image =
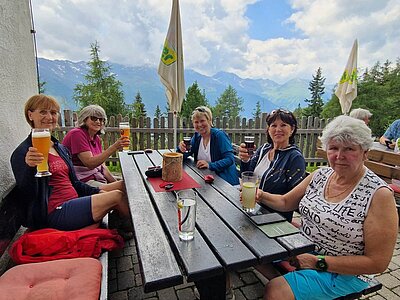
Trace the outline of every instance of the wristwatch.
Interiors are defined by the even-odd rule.
[[[327,271],[328,267],[328,265],[325,259],[325,256],[318,255],[317,257],[318,259],[316,263],[316,266],[315,266],[317,270],[322,271]]]

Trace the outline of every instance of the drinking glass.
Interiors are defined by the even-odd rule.
[[[121,137],[124,136],[130,139],[130,126],[129,122],[121,122],[120,121],[119,126]],[[123,146],[123,152],[125,152],[129,151],[129,146],[125,146],[124,148]]]
[[[246,143],[246,148],[248,152],[249,156],[252,156],[254,152],[255,149],[254,144],[254,137],[252,136],[245,136],[244,139],[245,145]]]
[[[197,193],[193,190],[190,189],[186,190],[182,190],[177,192],[176,197],[177,195],[178,217],[178,229],[179,239],[187,241],[194,239],[195,224],[196,218],[196,208],[197,204],[196,201]]]
[[[42,153],[44,157],[43,161],[37,166],[37,172],[34,177],[41,177],[53,175],[49,172],[48,163],[48,155],[50,147],[51,141],[51,137],[49,129],[35,128],[36,129],[32,129],[32,141],[33,147],[37,149],[39,153]]]
[[[255,208],[255,203],[258,180],[258,176],[253,172],[251,171],[247,171],[242,173],[241,178],[242,176],[242,207],[244,211],[249,212],[253,212]]]
[[[189,152],[191,149],[191,137],[183,137],[183,140],[185,144],[186,150],[186,152]]]

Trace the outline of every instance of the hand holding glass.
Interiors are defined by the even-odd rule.
[[[189,152],[191,149],[191,137],[183,137],[183,140],[186,148],[186,152]]]
[[[253,212],[255,208],[257,186],[258,182],[258,177],[254,172],[250,171],[242,172],[242,207],[244,211],[249,212]]]
[[[178,220],[178,230],[179,238],[186,241],[194,239],[195,224],[196,218],[196,201],[197,193],[193,190],[189,189],[187,190],[182,190],[177,192]]]
[[[253,155],[254,151],[254,137],[252,136],[245,136],[244,139],[245,145],[246,143],[246,148],[250,157]]]
[[[38,166],[37,164],[37,172],[34,177],[41,177],[53,175],[49,172],[48,163],[48,155],[50,147],[51,141],[51,137],[49,129],[32,129],[32,144],[34,148],[36,148],[39,153],[43,154],[44,159],[43,160]]]
[[[123,136],[128,138],[129,140],[130,138],[130,126],[129,122],[121,122],[120,121],[119,126],[121,137]],[[129,151],[129,146],[122,147],[124,152]]]

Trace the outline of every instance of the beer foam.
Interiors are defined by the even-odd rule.
[[[130,125],[120,124],[119,127],[120,129],[125,128],[130,128]]]
[[[50,136],[50,132],[48,131],[40,131],[38,132],[32,132],[32,137],[42,138],[44,137],[48,137]]]

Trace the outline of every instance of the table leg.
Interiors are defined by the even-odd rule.
[[[217,276],[205,279],[200,281],[196,281],[195,284],[197,288],[200,295],[200,299],[203,300],[225,300],[226,294],[226,276],[225,272]]]

